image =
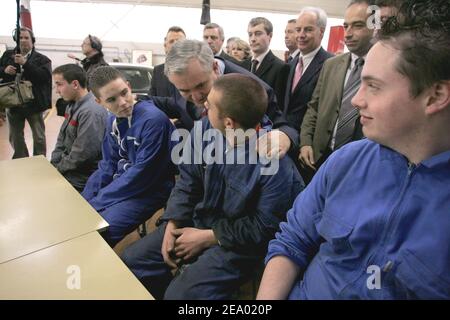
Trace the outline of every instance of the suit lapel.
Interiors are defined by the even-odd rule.
[[[289,91],[286,92],[287,98],[285,95],[285,110],[288,106],[289,102],[289,98],[297,93],[303,85],[309,81],[321,68],[323,64],[325,57],[325,51],[322,47],[317,53],[306,70],[302,76],[293,93],[291,93],[292,88],[292,82],[294,75],[296,66],[298,62],[299,58],[298,56],[294,61],[295,65],[294,63],[291,67],[288,79],[288,83]]]
[[[302,76],[294,92],[298,90],[303,84],[308,82],[317,72],[321,67],[324,59],[322,51],[322,47],[321,50],[319,50]]]
[[[341,61],[338,64],[334,73],[335,77],[335,82],[340,85],[338,85],[334,87],[338,90],[336,91],[337,99],[338,103],[340,104],[342,99],[343,91],[345,80],[346,75],[348,67],[351,61],[351,53],[347,53],[347,54],[342,55]]]
[[[260,65],[255,74],[259,77],[261,77],[271,66],[274,59],[274,56],[272,52],[270,50],[267,55],[264,58]]]
[[[284,103],[284,113],[286,114],[290,100],[292,87],[292,83],[295,71],[295,68],[297,64],[299,59],[299,55],[297,55],[297,56],[290,64],[290,69],[289,74],[287,80]],[[298,89],[298,84],[297,87]]]

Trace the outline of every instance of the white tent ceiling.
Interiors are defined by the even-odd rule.
[[[273,12],[280,13],[297,14],[303,6],[315,6],[323,8],[330,17],[342,17],[348,1],[346,0],[255,0],[251,1],[233,0],[210,0],[211,5],[211,9],[240,10],[254,11]],[[85,2],[92,3],[120,3],[146,5],[169,6],[200,8],[203,0],[167,0],[165,1],[151,0],[79,0],[42,0],[46,1]]]

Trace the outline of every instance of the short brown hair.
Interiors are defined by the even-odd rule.
[[[100,98],[99,91],[100,89],[108,84],[113,81],[119,78],[123,79],[125,82],[127,81],[123,74],[118,70],[110,66],[101,66],[94,71],[89,78],[89,86],[91,90],[98,100]]]
[[[268,35],[272,34],[273,32],[273,25],[267,18],[263,17],[258,17],[251,19],[249,23],[249,26],[254,27],[260,24],[263,24],[265,30]]]
[[[260,123],[266,111],[268,102],[267,94],[263,86],[255,79],[247,75],[240,74],[234,73],[236,74],[228,74],[220,77],[213,83],[213,89],[221,93],[221,100],[218,104],[219,113],[220,117],[229,117],[238,123],[244,130],[254,128]]]
[[[173,26],[169,28],[167,32],[167,33],[172,32],[179,33],[177,32],[182,33],[185,35],[186,35],[184,31],[181,27],[177,26]]]
[[[52,73],[53,75],[58,74],[62,75],[63,78],[69,83],[74,82],[72,81],[77,80],[79,84],[82,88],[86,88],[86,73],[83,68],[76,64],[64,64],[66,65],[62,65],[55,68]]]

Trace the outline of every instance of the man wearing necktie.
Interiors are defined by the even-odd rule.
[[[285,46],[289,50],[285,52],[285,62],[288,63],[292,62],[299,54],[300,52],[297,45],[296,34],[296,19],[290,19],[287,24],[285,30]]]
[[[203,32],[203,38],[204,42],[208,43],[209,46],[213,52],[215,56],[220,57],[228,61],[230,61],[236,64],[239,64],[239,62],[224,51],[222,47],[225,40],[224,32],[223,28],[219,25],[215,23],[209,23],[205,25]]]
[[[273,25],[269,20],[263,17],[258,17],[250,20],[248,27],[249,44],[252,52],[252,59],[244,61],[241,65],[266,83],[275,91],[278,103],[281,107],[283,101],[286,84],[285,80],[289,69],[288,65],[282,60],[275,56],[269,47],[273,34]]]
[[[295,25],[296,43],[301,55],[296,57],[290,65],[290,71],[286,81],[286,87],[284,99],[284,105],[281,106],[284,114],[290,125],[298,131],[300,131],[300,127],[307,108],[307,104],[311,99],[315,87],[324,62],[333,55],[327,52],[321,47],[321,43],[327,24],[327,16],[324,10],[314,7],[306,7],[301,10]]]
[[[301,126],[300,136],[300,144],[301,148],[299,158],[301,165],[311,173],[305,180],[309,180],[315,172],[334,150],[351,141],[362,138],[358,117],[358,113],[351,104],[351,99],[357,91],[360,85],[360,75],[365,56],[372,45],[373,29],[369,29],[367,22],[371,12],[368,13],[368,7],[372,4],[372,0],[352,0],[346,10],[344,20],[344,32],[345,42],[349,52],[331,59],[325,62]]]

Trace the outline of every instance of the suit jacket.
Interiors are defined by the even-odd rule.
[[[222,50],[220,55],[217,56],[221,58],[222,58],[222,59],[227,61],[232,62],[238,65],[241,65],[240,61],[237,60],[231,56],[224,52],[226,51]]]
[[[274,89],[279,103],[280,109],[283,105],[284,97],[286,86],[286,78],[289,72],[289,66],[280,59],[273,54],[270,49],[268,53],[264,58],[257,69],[255,75],[265,82]],[[245,60],[241,65],[250,71],[251,69],[251,59]]]
[[[351,53],[347,53],[327,60],[324,64],[311,100],[308,104],[308,108],[301,126],[300,141],[300,146],[312,146],[314,153],[314,158],[316,162],[320,162],[321,158],[325,153],[329,146],[338,116],[343,93],[344,84],[347,71],[351,61]]]
[[[311,100],[313,92],[316,86],[319,76],[321,70],[325,61],[334,56],[321,48],[317,53],[301,78],[293,92],[292,93],[292,83],[296,66],[299,60],[299,55],[290,64],[290,71],[288,77],[287,77],[283,111],[285,117],[291,126],[299,131],[305,114],[307,109],[307,103]]]
[[[237,73],[248,75],[253,78],[257,79],[266,90],[268,97],[268,105],[266,113],[270,120],[272,121],[274,129],[278,129],[288,135],[292,143],[290,151],[290,154],[293,158],[298,152],[298,146],[299,136],[297,131],[293,128],[289,127],[288,123],[279,108],[275,94],[272,88],[253,74],[241,67],[233,63],[216,57],[224,62],[225,65],[224,74]],[[180,124],[176,127],[192,130],[195,121],[200,119],[200,117],[196,116],[195,107],[193,104],[184,99],[176,89],[176,94],[170,98],[158,97],[152,97],[153,100],[158,107],[165,112],[168,117],[172,119],[175,118],[179,119]]]
[[[154,67],[153,72],[151,83],[151,87],[149,93],[150,96],[170,97],[174,96],[177,90],[175,86],[170,82],[164,73],[164,68],[165,64],[164,63]]]

